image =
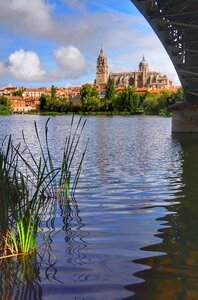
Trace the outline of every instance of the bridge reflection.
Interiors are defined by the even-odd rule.
[[[167,207],[168,214],[163,218],[158,220],[167,226],[156,235],[163,241],[159,244],[146,247],[141,251],[147,251],[162,252],[164,255],[136,260],[136,263],[148,266],[148,268],[135,274],[135,275],[143,280],[140,284],[135,284],[125,287],[135,293],[132,297],[126,299],[149,300],[176,300],[187,299],[189,300],[198,299],[198,228],[197,224],[198,220],[198,159],[197,155],[198,151],[198,136],[195,134],[192,135],[178,134],[172,137],[181,143],[183,150],[183,174],[182,179],[184,186],[179,199],[176,199],[181,203]],[[145,257],[148,254],[145,252]]]

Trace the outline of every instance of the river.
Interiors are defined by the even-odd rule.
[[[40,258],[39,253],[32,260],[27,257],[26,262],[9,260],[1,267],[0,276],[1,282],[0,299],[50,299],[93,300],[106,299],[110,300],[121,299],[148,300],[189,300],[198,299],[198,162],[198,136],[194,134],[171,134],[171,118],[147,116],[87,116],[87,121],[80,146],[83,148],[89,138],[88,147],[81,176],[76,193],[76,202],[69,208],[59,208],[53,211],[47,216],[44,230],[49,238],[48,251]],[[18,116],[0,117],[0,131],[1,141],[6,134],[11,134],[16,142],[21,141],[21,131],[24,130],[26,137],[36,156],[38,150],[35,144],[34,119],[42,135],[47,116]],[[71,116],[52,116],[49,123],[49,139],[53,155],[58,158],[60,149],[63,145],[63,137],[69,127]]]

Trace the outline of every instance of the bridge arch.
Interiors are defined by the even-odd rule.
[[[143,15],[149,23],[157,35],[164,46],[168,54],[171,59],[176,70],[184,90],[184,102],[190,104],[198,104],[198,4],[197,0],[131,0],[131,1]]]

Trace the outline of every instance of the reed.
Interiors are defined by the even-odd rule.
[[[87,147],[87,143],[79,158],[77,166],[73,166],[76,159],[78,147],[86,121],[82,121],[82,117],[79,118],[76,126],[74,126],[74,114],[72,118],[68,135],[66,136],[60,165],[52,158],[51,149],[48,136],[48,124],[50,119],[48,119],[45,125],[45,138],[44,142],[40,137],[36,121],[34,124],[36,137],[40,150],[40,157],[35,158],[33,151],[27,142],[24,132],[22,132],[22,137],[25,149],[21,150],[21,144],[15,146],[12,140],[11,136],[3,142],[0,154],[0,198],[3,208],[0,212],[0,249],[3,257],[19,255],[22,253],[30,253],[36,250],[36,245],[38,228],[42,222],[51,199],[57,197],[66,200],[66,205],[68,206],[70,198],[74,196],[82,168],[83,161]]]

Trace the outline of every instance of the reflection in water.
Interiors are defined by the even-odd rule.
[[[65,233],[65,240],[68,258],[68,262],[74,265],[86,263],[86,255],[82,252],[87,247],[83,239],[86,236],[82,236],[79,231],[83,226],[82,220],[79,215],[80,210],[79,210],[77,202],[73,198],[70,204],[63,199],[54,201],[49,205],[48,214],[44,223],[42,226],[45,226],[45,234],[42,234],[45,241],[41,243],[38,250],[39,253],[35,253],[30,255],[25,255],[17,258],[0,260],[0,299],[10,300],[11,299],[25,299],[23,300],[32,299],[43,299],[43,294],[41,286],[43,282],[52,280],[62,284],[64,283],[58,279],[58,271],[56,267],[57,260],[56,259],[53,252],[53,244],[56,237],[57,233],[63,230]],[[54,224],[57,217],[62,221],[62,227],[57,232],[57,226]],[[78,274],[74,274],[73,281],[79,281]],[[74,226],[76,230],[72,230]]]
[[[136,260],[135,263],[142,264],[148,266],[144,271],[137,272],[135,275],[144,281],[140,283],[125,287],[135,293],[135,295],[126,299],[149,300],[180,300],[184,299],[189,300],[194,300],[198,299],[198,222],[198,137],[196,134],[176,134],[172,137],[176,140],[179,141],[183,150],[183,176],[182,181],[184,185],[182,193],[185,197],[179,197],[180,204],[167,207],[168,214],[164,217],[157,220],[168,227],[160,230],[156,236],[162,239],[161,243],[151,246],[144,247],[142,251],[162,252],[163,255]],[[145,252],[145,258],[146,256],[148,252]]]
[[[41,278],[40,277],[40,265],[37,260],[36,253],[31,255],[21,257],[16,260],[14,259],[10,259],[6,260],[6,259],[1,260],[0,265],[0,280],[1,284],[0,289],[0,299],[6,299],[4,300],[15,299],[42,299],[42,289],[40,285]]]
[[[90,234],[86,233],[83,233],[82,229],[84,225],[81,218],[79,214],[80,212],[80,208],[79,210],[78,204],[74,198],[73,198],[69,206],[66,205],[65,201],[61,201],[60,204],[60,215],[62,218],[63,225],[62,228],[65,234],[64,240],[65,240],[67,246],[66,249],[67,258],[67,262],[75,266],[75,265],[87,263],[86,260],[86,242],[83,240]]]
[[[196,140],[188,141],[185,136],[171,136],[171,118],[134,116],[93,117],[89,116],[85,132],[85,141],[89,135],[90,142],[85,160],[81,179],[76,194],[77,203],[74,199],[69,205],[63,201],[55,200],[53,204],[48,207],[38,242],[39,248],[35,263],[30,261],[33,274],[28,282],[19,281],[13,290],[14,280],[18,281],[22,276],[21,262],[9,261],[10,267],[1,268],[2,287],[0,298],[9,300],[8,290],[13,295],[21,295],[24,289],[28,289],[29,298],[53,300],[57,298],[61,300],[99,300],[103,299],[114,300],[128,298],[142,300],[174,300],[187,300],[198,299],[197,275],[198,239],[196,222],[198,218],[197,213],[197,151],[198,144]],[[29,116],[11,117],[0,118],[0,136],[11,133],[19,141],[19,133],[23,127],[27,129],[27,136],[34,147],[33,129],[32,125],[35,118],[40,129],[44,126],[47,117]],[[63,128],[71,123],[70,116],[64,116],[51,118],[51,130],[48,137],[54,146],[51,153],[59,159],[59,148],[63,147],[62,137],[65,133]],[[43,244],[43,232],[46,239]],[[35,157],[39,149],[35,149]]]

